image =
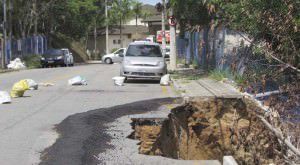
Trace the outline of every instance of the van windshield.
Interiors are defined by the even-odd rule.
[[[135,57],[163,57],[161,51],[160,47],[156,45],[130,45],[126,53],[126,56]]]
[[[51,50],[47,50],[44,54],[45,55],[52,56],[56,56],[63,55],[63,51],[59,49],[49,49]]]

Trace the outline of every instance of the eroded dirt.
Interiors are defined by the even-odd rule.
[[[254,112],[258,113],[259,108],[254,105],[251,101],[242,99],[230,99],[200,98],[175,108],[171,112],[167,120],[160,125],[153,125],[141,124],[134,129],[138,135],[137,138],[141,140],[140,153],[152,155],[160,155],[177,159],[194,160],[209,160],[216,159],[221,161],[224,155],[232,155],[237,160],[239,164],[271,164],[269,163],[281,164],[282,157],[281,153],[285,152],[285,150],[274,136],[263,124],[256,116]]]

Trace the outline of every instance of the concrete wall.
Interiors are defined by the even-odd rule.
[[[121,48],[121,47],[120,43],[119,45],[120,35],[109,35],[109,51],[116,48]],[[97,49],[101,55],[103,55],[105,54],[106,44],[106,39],[105,35],[101,35],[103,36],[98,36],[97,41]],[[123,35],[123,47],[127,47],[133,40],[132,36],[130,35]],[[87,48],[88,49],[91,51],[89,52],[93,52],[94,48],[94,37],[92,36],[91,35],[88,41]]]

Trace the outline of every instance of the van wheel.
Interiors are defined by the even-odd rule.
[[[106,58],[105,61],[106,64],[112,64],[112,59],[110,58]]]

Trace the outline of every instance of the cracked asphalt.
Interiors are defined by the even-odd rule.
[[[41,86],[38,91],[26,91],[25,97],[13,99],[11,104],[0,105],[0,165],[16,165],[20,164],[25,165],[40,164],[48,164],[61,165],[55,162],[60,160],[52,158],[50,155],[46,155],[45,149],[48,148],[49,154],[52,146],[54,147],[59,141],[58,137],[63,137],[64,133],[58,134],[55,129],[59,132],[62,127],[54,127],[57,125],[62,124],[67,121],[72,122],[74,115],[80,117],[83,113],[92,114],[97,112],[103,116],[107,116],[103,122],[108,122],[112,120],[111,116],[119,117],[133,113],[138,113],[155,109],[161,100],[152,100],[175,97],[176,95],[172,87],[161,87],[157,81],[130,81],[122,87],[118,87],[113,84],[112,77],[119,75],[119,65],[92,64],[94,65],[84,65],[67,68],[54,68],[27,70],[0,74],[0,90],[9,91],[14,83],[22,79],[28,78],[33,79],[39,83],[54,83],[54,86],[48,87]],[[88,146],[84,138],[92,132],[93,127],[86,127],[79,119],[78,123],[74,122],[78,127],[79,132],[83,139],[79,139],[75,138],[73,142],[84,143],[85,145],[72,146],[72,141],[58,152],[68,154],[59,156],[76,160],[83,163],[87,162],[93,162],[90,156],[76,156],[90,152],[96,153],[106,148],[105,146],[98,150],[86,150],[82,151],[82,146]],[[78,75],[80,75],[86,78],[88,82],[88,86],[67,86],[67,80]],[[119,107],[119,111],[111,114],[109,107]],[[44,160],[51,159],[53,162],[40,162],[41,153]],[[123,112],[120,108],[127,104],[128,110]],[[92,116],[85,121],[92,122],[97,121]],[[108,138],[104,133],[102,139]],[[66,159],[64,164],[69,164]],[[145,101],[144,104],[135,102],[140,102]],[[99,130],[100,133],[105,130]],[[96,115],[95,118],[100,117]],[[72,153],[73,150],[77,152]]]

